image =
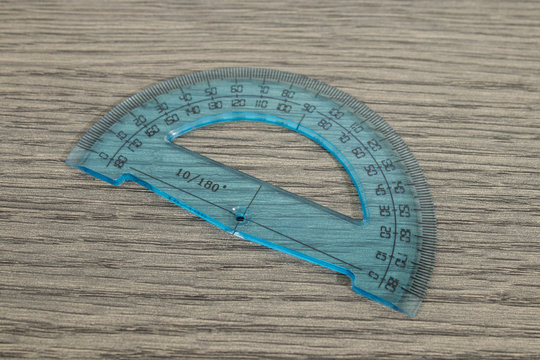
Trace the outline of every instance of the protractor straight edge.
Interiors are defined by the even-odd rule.
[[[436,247],[436,229],[435,210],[426,180],[416,160],[404,142],[383,119],[361,102],[334,87],[298,74],[258,68],[223,68],[188,74],[156,84],[123,101],[92,126],[77,143],[66,160],[68,164],[113,185],[119,185],[128,180],[134,181],[229,233],[326,267],[350,276],[354,290],[363,296],[411,316],[415,315],[426,293],[434,264]],[[195,129],[218,123],[231,121],[268,123],[292,130],[316,142],[337,159],[350,177],[359,197],[364,218],[356,219],[343,214],[337,209],[330,209],[178,145],[172,140]]]

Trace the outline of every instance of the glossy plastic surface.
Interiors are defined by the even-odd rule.
[[[436,240],[436,229],[433,205],[427,184],[413,156],[400,138],[382,119],[363,104],[335,88],[299,75],[270,70],[235,68],[189,74],[155,85],[128,99],[110,111],[83,136],[67,158],[67,163],[113,185],[119,185],[127,180],[134,181],[230,233],[346,274],[352,278],[354,290],[368,298],[414,317],[424,296],[433,266]],[[356,220],[207,158],[173,143],[173,139],[194,129],[224,121],[255,121],[279,125],[295,131],[315,141],[331,153],[344,167],[357,189],[362,207],[363,220]]]

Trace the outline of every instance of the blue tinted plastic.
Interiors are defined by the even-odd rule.
[[[404,143],[381,118],[360,102],[332,87],[299,75],[270,70],[238,68],[217,70],[187,75],[158,84],[128,99],[110,111],[83,136],[67,158],[67,163],[113,185],[119,185],[127,180],[134,181],[200,217],[232,234],[332,269],[351,277],[354,290],[367,298],[413,316],[425,295],[434,260],[436,229],[433,205],[427,184],[417,163]],[[174,138],[198,128],[225,121],[253,121],[270,123],[296,131],[321,145],[341,163],[349,175],[359,194],[364,218],[359,221],[219,163],[173,143]]]

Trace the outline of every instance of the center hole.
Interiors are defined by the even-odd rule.
[[[237,222],[241,222],[245,221],[245,217],[244,214],[237,214],[235,218]]]

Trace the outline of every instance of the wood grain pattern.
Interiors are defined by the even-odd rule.
[[[243,1],[152,2],[132,1],[4,1],[0,3],[0,321],[0,356],[7,358],[367,358],[540,358],[540,191],[538,186],[540,162],[540,3],[533,1],[371,1],[289,1],[257,2]],[[439,251],[430,290],[416,318],[412,319],[365,300],[351,291],[347,277],[232,237],[134,184],[113,188],[62,163],[79,136],[119,101],[152,84],[188,72],[225,66],[266,67],[305,74],[348,92],[382,115],[409,145],[424,170],[433,193],[439,225]],[[321,184],[322,176],[301,157],[312,149],[276,134],[295,155],[278,171],[270,153],[255,165],[259,175],[307,193]],[[304,160],[307,174],[301,181],[290,175],[289,165]],[[312,191],[319,201],[332,203],[334,194]],[[345,179],[337,195],[348,192]]]

